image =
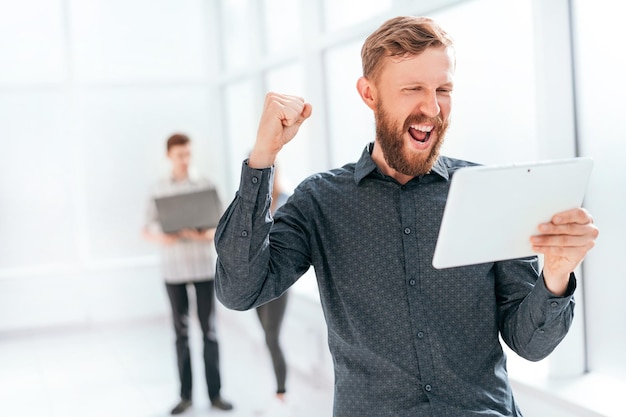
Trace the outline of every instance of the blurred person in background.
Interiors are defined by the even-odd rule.
[[[189,341],[189,301],[188,286],[193,285],[195,292],[198,318],[202,332],[206,383],[212,407],[223,410],[231,410],[234,406],[220,396],[221,382],[219,366],[219,350],[215,326],[215,302],[214,283],[216,258],[213,243],[215,228],[205,230],[185,229],[175,233],[163,233],[158,220],[158,213],[154,199],[211,187],[214,186],[208,179],[190,175],[191,142],[188,136],[178,133],[168,137],[166,144],[166,153],[171,166],[170,175],[160,180],[153,186],[148,203],[146,223],[143,229],[143,236],[146,240],[158,243],[160,248],[161,269],[170,303],[175,334],[178,371],[180,380],[180,399],[170,414],[180,414],[192,406],[192,371]]]

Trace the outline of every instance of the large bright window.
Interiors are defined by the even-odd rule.
[[[278,53],[290,53],[297,49],[302,43],[304,39],[303,33],[301,29],[302,25],[300,5],[299,1],[283,0],[264,0],[265,5],[264,9],[263,20],[266,43],[265,48],[266,52],[270,55]],[[285,36],[288,32],[289,36]]]
[[[5,85],[31,83],[46,83],[63,81],[67,79],[66,67],[67,63],[67,46],[64,42],[62,0],[30,0],[15,2],[8,0],[0,0],[0,61],[0,85]]]
[[[457,63],[453,98],[452,123],[442,151],[450,155],[482,163],[501,163],[528,161],[538,158],[535,106],[535,66],[533,38],[532,0],[517,0],[505,2],[494,0],[481,0],[468,2],[434,14],[455,41]]]
[[[324,20],[324,29],[329,32],[348,27],[352,25],[358,24],[366,20],[383,13],[392,7],[393,0],[361,0],[357,3],[351,0],[323,0]]]
[[[246,158],[251,150],[254,143],[262,102],[259,95],[256,91],[256,85],[252,79],[244,79],[224,86],[223,102],[225,111],[226,136],[224,139],[228,142],[230,169],[233,189],[228,191],[231,192],[236,189],[240,177],[242,161]],[[233,197],[229,193],[229,199]]]
[[[258,40],[259,35],[254,29],[259,27],[253,25],[256,23],[257,11],[253,6],[257,3],[252,0],[224,0],[219,2],[221,18],[220,23],[221,34],[220,39],[222,55],[221,53],[223,68],[227,70],[237,70],[245,67],[250,60],[258,58],[258,44],[252,43]]]
[[[330,137],[330,146],[332,159],[330,163],[334,166],[340,166],[348,162],[355,162],[359,157],[366,144],[373,141],[375,137],[375,129],[373,113],[361,99],[356,88],[357,80],[362,74],[360,51],[363,40],[359,40],[353,43],[338,45],[328,49],[325,55],[325,75],[327,84],[328,104],[328,133]]]
[[[626,250],[624,234],[626,230],[626,199],[622,184],[626,184],[626,171],[622,168],[626,149],[621,116],[626,90],[626,80],[623,75],[626,70],[626,57],[622,51],[626,30],[623,20],[626,7],[623,3],[610,0],[600,0],[592,2],[577,0],[574,4],[576,57],[579,129],[581,154],[594,158],[595,164],[585,204],[595,217],[595,221],[601,231],[597,244],[585,263],[585,291],[588,364],[590,370],[626,379],[626,332],[623,296],[626,291],[626,281],[621,260]]]

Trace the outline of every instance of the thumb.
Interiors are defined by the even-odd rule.
[[[305,103],[302,111],[294,121],[283,119],[282,124],[286,127],[298,127],[307,119],[311,116],[312,112],[312,107],[310,103]]]
[[[311,116],[312,112],[312,105],[309,103],[305,103],[303,110],[301,114],[301,119],[300,117],[299,122],[300,124],[305,120]]]
[[[311,116],[312,112],[312,106],[308,103],[304,103],[303,108],[300,114],[295,117],[283,117],[281,120],[282,125],[285,127],[299,127],[305,120]]]

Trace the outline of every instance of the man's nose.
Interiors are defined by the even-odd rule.
[[[419,105],[419,109],[421,113],[428,117],[433,117],[437,116],[440,112],[440,107],[438,103],[437,95],[433,92],[425,95]]]

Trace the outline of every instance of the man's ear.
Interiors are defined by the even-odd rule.
[[[364,102],[370,109],[374,110],[376,109],[375,88],[372,84],[370,80],[364,77],[360,77],[357,82],[356,86],[360,96]]]

